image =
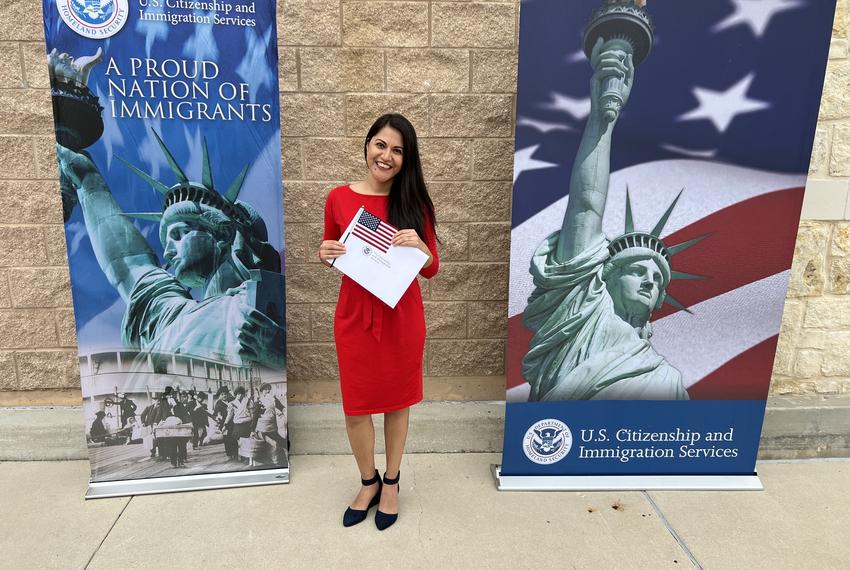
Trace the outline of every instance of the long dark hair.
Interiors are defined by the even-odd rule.
[[[414,229],[423,241],[424,240],[426,223],[430,225],[430,229],[435,232],[436,222],[433,203],[428,193],[423,174],[419,153],[417,136],[414,128],[410,121],[400,114],[392,113],[380,116],[369,129],[364,144],[364,158],[367,157],[368,144],[375,135],[387,125],[402,134],[403,146],[402,168],[393,180],[389,196],[387,222],[399,229]]]

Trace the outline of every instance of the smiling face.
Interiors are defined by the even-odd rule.
[[[402,135],[399,131],[389,126],[385,126],[374,135],[368,142],[366,146],[366,160],[370,178],[381,184],[385,184],[391,181],[401,170],[404,153],[404,143]]]
[[[630,322],[635,318],[647,321],[651,313],[655,308],[663,291],[664,276],[657,264],[651,258],[633,262],[623,266],[606,280],[606,285],[613,301],[615,313],[626,321]]]
[[[189,222],[182,221],[168,225],[164,253],[164,258],[173,271],[176,278],[189,288],[203,287],[214,272],[218,265],[216,261],[217,244],[213,236],[208,232]]]

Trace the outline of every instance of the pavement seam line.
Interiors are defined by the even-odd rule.
[[[670,522],[663,513],[659,506],[647,491],[642,491],[642,493],[650,504],[657,515],[663,523],[668,531],[673,537],[680,547],[685,553],[697,570],[705,570],[682,538],[678,533]]]
[[[125,504],[111,525],[92,554],[89,558],[84,567],[84,570],[87,570],[91,564],[94,558],[97,554],[105,541],[135,496],[130,496],[129,500]]]

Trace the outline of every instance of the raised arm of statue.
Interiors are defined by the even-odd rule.
[[[132,289],[138,278],[159,265],[156,255],[140,232],[124,214],[112,195],[103,177],[87,155],[75,152],[57,144],[57,151],[63,182],[72,184],[75,188],[86,226],[97,261],[108,279],[125,301],[129,299]]]
[[[625,104],[631,91],[634,75],[634,67],[631,55],[619,47],[616,41],[604,42],[600,39],[595,45],[591,57],[591,64],[594,71],[591,81],[591,110],[572,169],[568,203],[557,248],[557,259],[562,262],[568,261],[587,248],[601,235],[603,215],[607,198],[610,169],[610,153],[612,132],[617,119],[607,123],[601,103],[603,90],[616,89]]]

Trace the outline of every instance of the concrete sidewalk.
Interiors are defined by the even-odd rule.
[[[358,483],[351,456],[293,456],[291,485],[83,501],[88,475],[87,461],[0,463],[0,559],[2,568],[321,568],[601,568],[850,568],[850,459],[759,463],[759,473],[767,489],[763,492],[702,492],[498,493],[490,476],[489,466],[501,458],[496,454],[416,454],[406,456],[402,469],[400,519],[394,527],[380,534],[371,519],[347,530],[339,520]]]

